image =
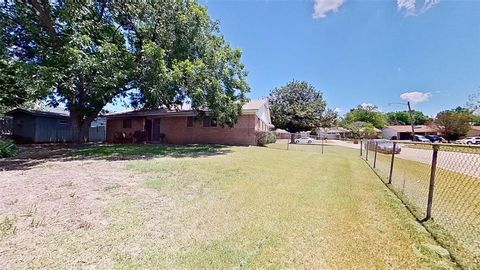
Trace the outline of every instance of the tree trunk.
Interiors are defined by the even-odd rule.
[[[70,120],[71,122],[72,138],[72,142],[76,145],[83,145],[86,141],[88,138],[88,132],[90,127],[91,121],[80,121],[77,117],[73,118],[71,116]]]
[[[296,134],[295,133],[291,133],[290,136],[290,143],[293,144],[295,143],[295,136]]]

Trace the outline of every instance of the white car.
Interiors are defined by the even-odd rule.
[[[313,139],[309,137],[305,137],[301,138],[295,139],[295,143],[298,144],[312,144],[314,140],[315,139]]]
[[[480,137],[476,136],[478,137],[467,137],[463,139],[455,141],[457,142],[455,143],[466,144],[480,144]]]

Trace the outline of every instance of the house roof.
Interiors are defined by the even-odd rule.
[[[399,133],[407,132],[411,132],[411,125],[393,125],[391,126],[387,126],[384,128],[389,128],[394,130]],[[425,125],[415,125],[414,127],[414,131],[417,132],[437,132],[437,130],[429,126]]]
[[[242,110],[258,110],[269,101],[266,99],[261,99],[259,100],[251,100],[243,105],[242,108]]]
[[[16,113],[19,112],[35,116],[55,118],[68,118],[69,116],[69,112],[62,109],[47,107],[49,108],[42,108],[42,110],[30,110],[18,108],[10,111],[5,114],[8,115],[12,116]]]
[[[319,128],[320,133],[321,132],[328,133],[346,133],[351,132],[351,131],[345,128],[341,127],[333,127],[329,128]]]
[[[283,129],[276,129],[274,132],[278,134],[282,133],[286,134],[290,133],[289,132]]]
[[[135,111],[135,110],[119,112],[111,113],[107,114],[107,118],[116,118],[132,116],[191,116],[195,115],[195,111],[192,108],[190,104],[185,104],[178,106],[171,109],[166,109],[166,108],[154,110],[139,110]],[[242,108],[243,113],[254,113],[267,103],[268,101],[266,98],[261,100],[251,100],[243,105]]]

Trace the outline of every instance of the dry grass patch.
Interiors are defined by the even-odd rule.
[[[95,169],[100,176],[94,174],[81,180],[71,177],[72,185],[65,185],[66,179],[53,180],[52,186],[63,190],[58,202],[51,204],[64,214],[77,213],[79,227],[59,229],[57,223],[50,224],[57,228],[50,232],[37,227],[28,233],[23,229],[7,237],[7,248],[0,248],[0,261],[9,267],[68,268],[174,269],[197,268],[219,269],[230,268],[325,268],[329,269],[456,268],[449,258],[425,248],[425,244],[436,245],[435,241],[419,226],[401,203],[386,190],[376,177],[357,156],[359,151],[330,146],[327,153],[285,151],[255,147],[227,147],[220,155],[170,156],[127,162],[128,172],[110,162],[111,169],[102,169],[95,164],[85,165],[84,169]],[[102,203],[91,204],[89,209],[84,207],[64,209],[63,200],[72,200],[78,197],[87,200],[98,198]],[[44,212],[44,202],[37,202],[37,215]],[[11,212],[25,208],[16,206],[7,209]],[[105,226],[100,226],[95,220],[106,220]],[[30,178],[17,176],[27,184]],[[68,192],[76,192],[74,198],[68,197]],[[15,190],[19,198],[22,190]],[[27,246],[27,251],[18,252]],[[79,198],[76,203],[83,206]]]

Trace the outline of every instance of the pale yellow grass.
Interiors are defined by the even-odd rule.
[[[314,152],[285,151],[258,147],[229,147],[217,155],[197,157],[160,157],[149,160],[139,160],[128,163],[127,168],[142,179],[132,186],[100,189],[105,194],[116,193],[109,197],[102,211],[104,219],[110,221],[107,226],[69,230],[34,237],[37,247],[26,261],[10,261],[1,253],[0,260],[5,260],[13,267],[33,266],[47,268],[79,267],[90,268],[150,269],[163,268],[174,269],[197,268],[219,269],[232,268],[251,268],[370,269],[406,269],[457,268],[448,256],[442,257],[426,248],[424,244],[436,244],[429,234],[419,225],[400,202],[392,196],[365,163],[357,157],[359,151],[330,146],[324,155]]]

